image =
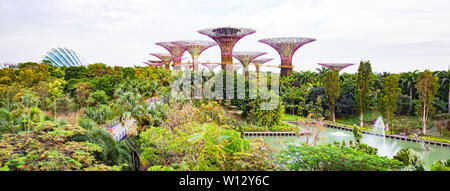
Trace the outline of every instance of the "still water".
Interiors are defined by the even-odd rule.
[[[373,135],[363,134],[361,142],[370,146],[378,148],[378,154],[381,156],[386,156],[390,158],[394,156],[396,152],[403,148],[410,148],[421,154],[426,165],[427,168],[436,161],[441,160],[445,160],[450,159],[450,147],[445,147],[426,144],[431,150],[429,151],[425,150],[420,143],[394,139],[389,138],[385,138]],[[325,128],[327,129],[320,134],[320,139],[318,144],[333,143],[334,141],[341,142],[345,140],[347,143],[354,140],[352,132],[338,129],[330,128]],[[277,153],[281,149],[288,144],[296,144],[306,142],[306,137],[304,136],[299,137],[295,136],[262,136],[265,142],[274,148]],[[313,141],[312,137],[309,140],[310,145]],[[255,138],[255,136],[247,136],[247,138]]]

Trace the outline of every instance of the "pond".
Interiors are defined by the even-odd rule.
[[[450,147],[438,146],[426,144],[431,150],[429,151],[425,150],[420,143],[388,138],[381,137],[367,134],[363,134],[361,142],[366,144],[370,146],[378,148],[378,154],[381,156],[386,156],[390,158],[394,156],[396,152],[403,148],[410,148],[421,154],[425,163],[427,168],[436,161],[450,159]],[[338,129],[330,128],[326,128],[320,135],[320,139],[318,144],[329,143],[333,143],[334,141],[341,142],[345,140],[347,143],[354,140],[352,132]],[[306,136],[262,136],[265,142],[274,148],[277,153],[281,149],[286,145],[291,143],[296,144],[306,142]],[[309,138],[309,143],[312,143],[313,137]],[[255,138],[255,136],[247,136],[247,138]]]

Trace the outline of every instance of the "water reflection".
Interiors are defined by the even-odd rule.
[[[378,148],[380,156],[386,156],[390,158],[398,151],[403,148],[410,148],[422,154],[425,163],[427,167],[436,161],[441,160],[445,160],[450,159],[450,148],[441,146],[428,145],[431,149],[431,151],[427,151],[422,147],[420,143],[388,138],[387,137],[384,141],[382,137],[372,135],[364,134],[363,135],[361,142],[370,146]],[[328,143],[332,143],[335,141],[339,142],[346,141],[347,143],[350,141],[354,141],[352,132],[338,129],[330,128],[326,128],[326,130],[321,133],[320,137],[319,144]],[[305,136],[298,137],[292,136],[263,136],[263,138],[270,146],[274,147],[276,152],[283,148],[286,144],[300,144],[306,142],[307,140]],[[313,143],[313,138],[309,138],[309,143]],[[252,138],[255,136],[250,136],[246,138]]]

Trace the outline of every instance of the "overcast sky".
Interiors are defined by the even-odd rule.
[[[67,47],[74,50],[89,63],[101,62],[109,65],[132,66],[143,65],[141,61],[156,60],[149,53],[167,51],[153,43],[163,41],[186,40],[211,40],[209,37],[199,34],[198,29],[226,26],[254,28],[257,32],[244,38],[237,43],[234,50],[263,51],[269,53],[263,57],[275,58],[268,64],[275,65],[281,63],[278,53],[268,45],[257,42],[261,38],[292,36],[317,38],[316,42],[310,43],[300,48],[293,57],[294,71],[315,70],[320,62],[346,62],[357,63],[361,60],[370,60],[374,71],[400,72],[417,70],[447,70],[450,65],[450,0],[444,0],[304,0],[243,0],[239,1],[187,0],[30,0],[0,0],[0,61],[13,62],[40,61],[46,52],[55,47]],[[216,46],[205,51],[200,57],[200,61],[220,62],[220,49]],[[346,72],[356,72],[357,65],[344,70]],[[185,52],[186,61],[190,60],[190,55]]]

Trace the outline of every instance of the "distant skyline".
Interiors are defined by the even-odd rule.
[[[277,52],[269,46],[258,42],[259,39],[274,37],[310,37],[318,40],[300,48],[293,57],[294,71],[314,70],[320,67],[317,63],[326,63],[333,62],[358,64],[362,60],[371,60],[373,71],[394,73],[418,70],[448,70],[450,65],[450,0],[380,0],[376,1],[360,0],[249,0],[241,1],[171,0],[54,0],[1,0],[0,5],[0,61],[5,63],[38,62],[51,48],[64,47],[72,49],[89,63],[104,63],[111,66],[144,66],[143,61],[158,59],[148,53],[167,53],[165,49],[154,44],[163,41],[190,40],[212,40],[206,36],[198,33],[200,29],[225,26],[253,28],[258,32],[242,39],[235,46],[234,51],[261,51],[269,53],[260,58],[275,58],[267,65],[276,65],[280,63],[280,58]],[[220,49],[216,45],[200,55],[200,62],[220,62]],[[357,71],[357,64],[342,71],[352,73]],[[190,55],[186,51],[184,62],[190,61]],[[261,71],[275,70],[266,68]]]

